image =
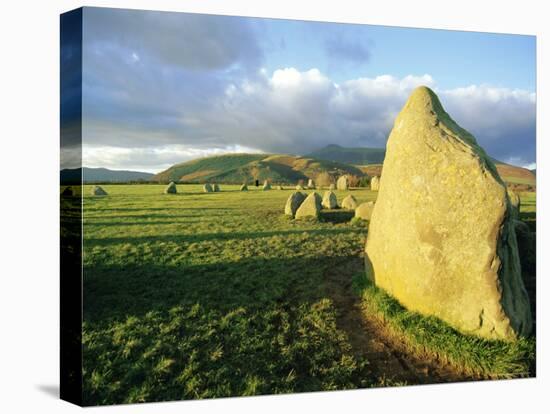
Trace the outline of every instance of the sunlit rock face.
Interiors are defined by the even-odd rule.
[[[458,126],[444,110],[436,94],[426,86],[414,90],[396,120],[388,140],[377,200],[371,217],[366,246],[367,273],[374,283],[395,297],[408,309],[437,317],[463,332],[486,338],[512,340],[530,333],[532,322],[528,298],[522,279],[513,219],[514,213],[505,186],[492,162],[470,133]]]

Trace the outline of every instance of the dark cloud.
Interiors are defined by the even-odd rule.
[[[95,145],[142,146],[174,144],[183,141],[190,143],[211,141],[196,129],[190,133],[188,124],[193,124],[193,118],[190,114],[212,110],[212,98],[222,95],[228,81],[255,77],[263,57],[251,22],[247,19],[219,16],[110,9],[84,8],[84,51],[83,102],[85,138]]]
[[[262,53],[256,41],[252,26],[247,19],[224,16],[121,9],[85,8],[85,40],[87,44],[93,44],[99,47],[103,45],[113,45],[133,51],[138,55],[148,55],[156,58],[163,63],[195,70],[213,70],[224,69],[236,64],[256,67],[262,59]]]
[[[350,39],[343,36],[339,36],[335,35],[325,40],[325,51],[330,61],[335,60],[342,62],[342,61],[355,64],[366,64],[371,58],[370,45],[368,45],[366,40]]]

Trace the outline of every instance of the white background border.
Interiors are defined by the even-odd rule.
[[[0,224],[0,382],[0,411],[7,413],[21,412],[62,413],[77,411],[77,407],[57,399],[58,386],[59,312],[58,182],[59,150],[59,14],[83,5],[197,12],[249,16],[481,31],[537,35],[537,117],[538,301],[538,379],[426,386],[263,397],[257,397],[106,407],[101,411],[126,413],[193,412],[256,413],[357,411],[368,412],[403,410],[422,413],[507,412],[543,411],[539,407],[548,408],[548,307],[543,298],[548,297],[548,262],[540,246],[546,246],[548,198],[545,194],[545,163],[548,158],[549,119],[548,88],[550,82],[548,14],[544,1],[416,0],[402,1],[386,0],[374,2],[339,0],[323,4],[319,1],[253,0],[190,0],[186,1],[150,0],[88,1],[84,4],[76,1],[49,0],[37,2],[12,0],[3,3],[0,15],[0,167],[2,186]]]

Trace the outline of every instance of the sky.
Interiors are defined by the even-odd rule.
[[[329,144],[351,147],[384,147],[395,118],[412,90],[419,85],[429,86],[437,93],[448,113],[463,127],[470,131],[490,155],[502,161],[535,168],[536,38],[529,36],[267,19],[99,8],[83,8],[82,77],[82,110],[83,166],[158,172],[176,163],[200,157],[231,152],[253,152],[305,154]]]

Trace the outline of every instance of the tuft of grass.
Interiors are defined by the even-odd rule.
[[[350,221],[350,225],[354,227],[359,227],[368,228],[368,226],[369,222],[359,217],[353,217]]]
[[[535,338],[522,338],[514,342],[482,339],[471,335],[466,335],[457,331],[436,317],[427,317],[415,312],[410,311],[401,306],[399,302],[373,284],[365,274],[359,274],[354,277],[353,286],[355,291],[361,295],[363,309],[366,317],[370,318],[382,325],[390,340],[396,344],[400,344],[404,351],[411,353],[421,358],[428,358],[449,364],[456,370],[481,379],[504,379],[530,377],[534,369],[535,360],[536,342]]]

